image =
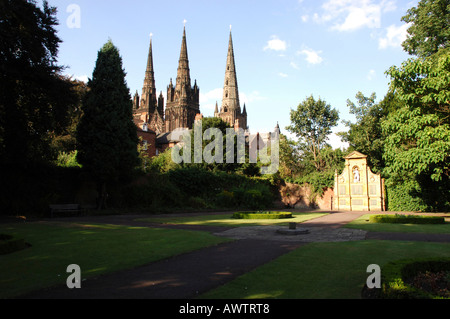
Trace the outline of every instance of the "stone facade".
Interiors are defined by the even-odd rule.
[[[199,88],[195,80],[193,87],[191,84],[189,62],[187,48],[186,33],[184,28],[178,69],[176,81],[176,85],[174,86],[171,79],[167,89],[167,98],[165,118],[165,132],[170,132],[178,128],[187,128],[192,129],[195,120],[195,116],[200,113],[199,102]]]
[[[183,33],[175,85],[171,78],[167,90],[167,99],[165,107],[163,93],[157,95],[153,62],[152,41],[150,43],[144,82],[141,96],[136,92],[133,98],[133,107],[134,121],[138,129],[142,130],[144,126],[157,134],[156,147],[159,152],[178,143],[171,138],[171,133],[176,129],[192,129],[197,115],[201,114],[199,102],[200,91],[196,79],[191,86],[190,71],[185,27]],[[217,102],[214,117],[219,117],[232,127],[247,130],[247,113],[245,104],[242,111],[240,105],[232,37],[230,31],[222,105],[219,113]]]
[[[222,105],[219,112],[217,102],[215,110],[214,116],[220,118],[236,129],[238,128],[247,129],[247,113],[245,103],[242,112],[240,106],[238,85],[232,38],[232,34],[230,32],[227,58],[223,94]]]
[[[384,181],[379,174],[374,174],[367,164],[367,156],[355,151],[345,157],[345,167],[343,171],[339,176],[337,170],[335,174],[334,194],[333,209],[343,211],[385,211],[385,194]]]

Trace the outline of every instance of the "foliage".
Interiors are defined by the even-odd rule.
[[[59,74],[62,69],[57,63],[57,54],[60,41],[55,28],[58,23],[56,19],[56,8],[49,6],[47,1],[43,1],[43,5],[40,9],[34,1],[18,0],[3,0],[0,5],[0,72],[0,162],[4,165],[23,166],[30,162],[50,160],[53,154],[50,150],[49,143],[52,133],[61,131],[67,123],[67,109],[72,100],[71,85]]]
[[[300,167],[301,162],[300,161],[301,156],[300,156],[298,148],[295,142],[284,135],[280,134],[279,154],[280,158],[279,176],[284,179],[291,179],[299,174],[301,168]]]
[[[336,171],[341,172],[344,167],[344,162],[342,159],[346,153],[340,149],[333,150],[331,146],[327,146],[321,150],[320,155],[322,159],[322,166],[321,170],[316,170],[314,165],[312,163],[313,161],[310,154],[305,152],[302,157],[302,174],[293,180],[298,184],[307,184],[310,186],[313,196],[322,196],[325,188],[334,187],[334,177]]]
[[[77,150],[71,152],[65,153],[67,152],[60,152],[55,162],[56,165],[62,167],[81,167],[81,166],[77,161],[76,159],[77,155]]]
[[[70,153],[76,150],[77,147],[76,132],[78,124],[82,115],[82,102],[88,90],[87,84],[85,82],[68,78],[63,78],[71,87],[71,100],[68,101],[68,111],[67,124],[58,132],[52,132],[51,137],[51,149],[56,153]]]
[[[382,155],[384,139],[382,134],[381,123],[387,115],[387,110],[383,107],[383,103],[375,103],[376,95],[374,92],[370,97],[366,97],[360,92],[356,93],[357,107],[351,100],[347,100],[347,105],[349,108],[351,114],[355,115],[356,119],[356,123],[352,123],[349,121],[342,121],[349,129],[347,132],[342,132],[338,133],[342,140],[349,143],[349,147],[348,151],[356,150],[368,156],[368,163],[372,170],[376,173],[380,172],[383,167],[384,169],[384,161]]]
[[[257,211],[253,212],[237,212],[233,213],[232,217],[238,219],[280,219],[293,218],[292,213],[288,212],[268,211]]]
[[[176,169],[181,168],[181,165],[176,163],[172,160],[172,149],[167,149],[162,153],[150,159],[150,161],[147,170],[148,171],[158,172],[163,173]]]
[[[431,272],[448,271],[450,270],[450,258],[422,258],[420,259],[403,259],[391,262],[383,267],[382,278],[382,286],[378,298],[383,299],[432,299],[438,297],[416,287],[411,284],[413,277],[420,273],[427,271]]]
[[[390,215],[385,214],[381,215],[371,215],[368,220],[373,223],[390,223],[413,224],[445,224],[445,217],[431,216],[409,215],[404,215],[400,214]]]
[[[439,49],[448,47],[450,43],[450,3],[446,0],[421,0],[416,7],[409,9],[404,17],[402,17],[402,21],[410,24],[407,38],[402,45],[405,51],[411,55],[415,55],[422,58],[428,57],[436,53]]]
[[[92,78],[88,84],[89,90],[86,94],[83,106],[83,115],[77,128],[78,155],[77,159],[84,169],[88,171],[98,183],[101,199],[99,203],[99,209],[103,205],[106,194],[106,184],[115,181],[119,178],[128,176],[139,165],[139,160],[137,147],[138,141],[136,127],[133,121],[131,97],[125,79],[125,73],[122,67],[122,59],[113,43],[109,40],[98,53],[97,59]]]
[[[411,59],[402,64],[401,68],[393,67],[387,72],[391,78],[391,87],[399,100],[403,101],[405,106],[391,113],[382,124],[383,133],[386,137],[384,152],[387,167],[385,172],[394,180],[392,184],[402,183],[407,176],[418,184],[424,193],[434,193],[436,198],[440,198],[440,204],[423,197],[432,210],[449,208],[450,138],[450,48],[441,50],[437,54],[425,59]]]
[[[322,160],[320,152],[322,148],[326,145],[327,136],[331,133],[331,128],[337,125],[339,118],[338,111],[322,100],[320,98],[316,101],[312,95],[298,105],[297,109],[290,112],[290,117],[291,125],[286,128],[289,132],[293,133],[298,137],[303,149],[313,155],[313,163],[318,171],[320,170],[322,165]]]
[[[154,211],[168,210],[172,208],[181,209],[230,208],[241,207],[253,209],[261,209],[270,207],[274,199],[274,194],[268,181],[261,179],[261,180],[233,173],[228,173],[220,171],[212,171],[199,167],[182,167],[163,173],[153,172],[133,183],[123,188],[113,204],[126,208],[139,208]]]

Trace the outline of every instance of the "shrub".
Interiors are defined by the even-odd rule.
[[[268,211],[258,211],[254,212],[238,212],[234,213],[232,217],[238,219],[277,219],[292,218],[292,213],[288,212]]]
[[[26,244],[24,240],[22,239],[14,238],[13,236],[5,234],[0,234],[0,255],[11,253],[22,249],[26,248]]]
[[[382,286],[378,298],[385,299],[425,299],[436,298],[437,296],[417,288],[412,285],[413,278],[421,273],[430,272],[435,273],[443,271],[450,271],[450,258],[428,258],[426,259],[408,259],[396,261],[389,263],[383,267],[382,278]]]
[[[371,215],[368,220],[373,223],[390,223],[411,224],[445,224],[445,217],[431,216],[407,215],[396,214],[394,215]]]

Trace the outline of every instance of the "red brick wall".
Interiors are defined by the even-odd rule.
[[[302,209],[317,208],[323,210],[332,210],[332,201],[334,194],[333,188],[327,188],[324,192],[323,197],[313,197],[311,193],[311,189],[307,186],[303,186],[296,184],[287,183],[284,185],[280,186],[279,193],[280,191],[281,201],[284,205],[294,208]]]
[[[141,145],[142,147],[144,144],[146,140],[147,144],[147,149],[146,151],[149,157],[153,157],[156,156],[156,134],[155,132],[150,130],[148,131],[143,131],[139,129],[138,128],[137,132],[138,138],[142,138]]]

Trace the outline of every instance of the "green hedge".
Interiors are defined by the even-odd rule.
[[[427,271],[429,272],[436,273],[442,271],[450,271],[450,258],[429,258],[425,259],[409,259],[401,260],[389,263],[383,267],[382,276],[382,286],[377,298],[384,299],[427,299],[440,298],[425,291],[416,288],[410,285],[409,283],[416,275]]]
[[[445,217],[433,216],[407,215],[403,215],[399,214],[391,215],[385,214],[387,215],[371,215],[368,220],[373,223],[389,223],[412,224],[445,224]]]
[[[292,218],[292,213],[288,212],[274,212],[276,211],[261,212],[257,211],[259,212],[238,212],[234,213],[232,217],[238,219],[277,219]]]
[[[11,253],[22,249],[26,248],[26,244],[24,240],[22,239],[14,238],[13,236],[5,234],[0,234],[0,255]]]

